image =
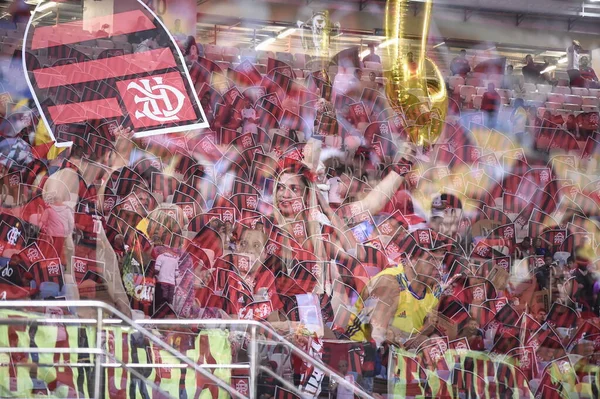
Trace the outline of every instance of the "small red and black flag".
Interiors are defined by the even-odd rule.
[[[31,62],[32,57],[25,57],[30,88],[38,105],[53,97],[54,104],[42,107],[42,114],[51,135],[55,137],[59,126],[80,123],[94,124],[100,121],[115,120],[125,124],[139,135],[151,135],[209,127],[188,72],[176,44],[170,38],[163,24],[156,18],[138,1],[126,0],[120,3],[123,11],[59,24],[48,24],[43,21],[52,18],[50,14],[34,15],[28,26],[27,51],[37,57],[47,52],[50,57],[61,59],[69,57],[68,62],[57,62],[51,67],[39,67],[39,63]],[[161,35],[160,46],[154,49],[127,54],[117,51],[103,52],[103,58],[91,59],[73,48],[96,39],[95,34],[88,27],[105,25],[109,25],[111,30],[106,40],[125,41],[137,34],[153,36]],[[34,27],[31,23],[34,19],[41,22]],[[80,96],[86,92],[85,100]]]

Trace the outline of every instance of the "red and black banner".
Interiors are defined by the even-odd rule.
[[[131,128],[138,137],[208,127],[206,119],[187,69],[183,62],[176,44],[158,19],[138,1],[126,0],[127,4],[119,4],[121,9],[126,11],[54,25],[44,23],[45,16],[38,18],[40,23],[34,27],[30,24],[27,31],[27,50],[31,56],[25,58],[30,88],[54,138],[59,138],[59,132],[69,131],[72,124],[87,124],[95,128],[110,121]],[[111,30],[108,36],[96,41],[95,29],[108,24]],[[113,49],[116,43],[130,43],[132,51]],[[96,58],[81,54],[83,48],[99,54]]]

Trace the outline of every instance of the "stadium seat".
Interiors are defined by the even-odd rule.
[[[465,85],[460,88],[460,96],[464,104],[471,104],[472,102],[472,97],[477,94],[477,89],[474,87],[469,85]]]
[[[551,93],[552,91],[552,86],[548,85],[537,84],[537,91],[541,93]]]
[[[110,39],[116,44],[117,43],[119,43],[129,42],[129,39],[127,35],[116,35],[118,36],[114,36]]]
[[[562,108],[562,104],[561,103],[551,102],[546,102],[545,104],[545,108],[552,111],[555,111]]]
[[[541,119],[543,119],[547,108],[543,107],[538,107],[536,111],[536,116]]]
[[[583,88],[573,87],[572,86],[571,91],[573,95],[584,96],[588,96],[589,94],[589,92],[587,88]]]
[[[565,94],[564,99],[565,104],[571,104],[582,105],[582,97],[578,95],[566,95]]]
[[[525,100],[525,105],[528,107],[534,107],[538,108],[544,106],[546,102],[542,101],[530,100]]]
[[[267,65],[267,63],[269,58],[275,58],[275,54],[271,51],[259,51],[258,54],[258,59],[259,63]]]
[[[557,93],[550,93],[549,95],[548,93],[547,100],[550,102],[557,103],[561,104],[565,102],[565,99],[563,94]]]
[[[483,80],[485,80],[487,78],[487,74],[485,73],[473,72],[467,77],[473,78],[477,78]]]
[[[213,45],[207,44],[205,47],[205,55],[207,59],[214,61],[221,61],[222,59],[222,51],[221,47]]]
[[[570,87],[560,86],[556,86],[553,91],[554,93],[565,94],[571,94],[571,90]]]
[[[596,106],[600,105],[600,101],[597,97],[589,96],[586,96],[582,97],[582,106]]]
[[[304,69],[307,63],[310,58],[306,54],[300,53],[296,53],[294,56],[294,60],[293,67],[295,68]]]
[[[598,98],[600,98],[600,89],[588,89],[589,93],[590,96],[594,96]]]
[[[482,96],[487,90],[487,88],[485,87],[478,87],[477,90],[477,95],[478,95]]]
[[[465,81],[465,85],[476,87],[487,87],[482,79],[478,78],[471,77],[467,77],[467,78]]]
[[[115,48],[114,42],[112,40],[104,39],[97,39],[96,42],[97,42],[97,46],[102,48],[105,49],[111,49]]]
[[[257,53],[255,50],[251,49],[243,49],[241,52],[240,56],[241,60],[247,59],[248,60],[253,63],[255,63],[257,60]]]
[[[463,77],[459,76],[453,76],[448,79],[449,89],[454,92],[457,87],[465,84],[465,80]]]
[[[563,120],[567,120],[569,116],[573,114],[573,112],[572,110],[564,109],[564,108],[555,111],[555,115],[559,115],[562,116]]]
[[[383,68],[381,63],[367,61],[367,62],[364,63],[365,68],[373,69],[376,70],[381,71],[382,69]]]
[[[536,91],[537,89],[536,85],[531,83],[524,83],[524,88],[527,93],[531,93]]]
[[[281,61],[285,62],[291,66],[292,66],[294,62],[294,58],[292,54],[287,52],[277,52],[276,54],[276,58]]]
[[[482,95],[474,95],[472,99],[474,109],[479,110],[481,109],[482,99]]]
[[[133,52],[133,47],[131,43],[127,42],[115,42],[115,48],[125,50],[123,51],[127,54],[129,54]]]
[[[545,102],[547,101],[547,97],[546,93],[534,92],[529,92],[525,94],[525,100],[528,100],[538,102]]]
[[[599,111],[599,107],[597,106],[586,105],[582,105],[582,107],[581,107],[583,112],[597,112]]]
[[[581,109],[582,109],[580,104],[576,104],[566,103],[564,105],[563,103],[563,108],[569,111],[581,111]]]
[[[231,68],[231,63],[227,61],[222,61],[222,60],[220,61],[213,61],[224,71],[226,71],[230,66]]]
[[[510,104],[510,99],[511,99],[513,95],[512,90],[504,89],[496,89],[497,93],[501,96],[503,105],[504,104]]]
[[[297,79],[298,78],[304,78],[304,73],[302,69],[294,69],[293,71]]]
[[[81,52],[91,58],[95,58],[93,57],[94,53],[94,49],[92,47],[86,46],[79,46],[79,45],[74,47],[75,49],[76,50]]]
[[[240,58],[239,56],[240,52],[239,48],[233,47],[225,47],[224,46],[222,55],[224,61],[234,62],[238,62]]]

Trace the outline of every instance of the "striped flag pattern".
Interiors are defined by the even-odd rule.
[[[99,26],[106,24],[120,27],[113,37],[152,31],[159,33],[163,31],[162,25],[145,10],[137,9],[86,19],[85,24],[80,20],[49,26],[43,23],[36,26],[29,25],[27,39],[30,44],[29,52],[38,57],[45,52],[60,60],[49,67],[41,67],[26,56],[27,69],[31,78],[28,82],[39,106],[49,99],[55,104],[42,106],[42,110],[51,134],[55,137],[61,126],[79,123],[92,123],[111,121],[124,122],[138,134],[151,135],[207,127],[206,119],[202,110],[191,80],[174,43],[151,50],[127,54],[117,50],[105,51],[96,59],[91,59],[73,48],[96,38],[83,26]]]

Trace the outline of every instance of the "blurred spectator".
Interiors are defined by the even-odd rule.
[[[244,105],[246,106],[242,109],[241,113],[242,119],[242,134],[247,133],[251,133],[256,134],[258,130],[257,124],[256,113],[255,109],[252,106],[250,99],[245,99]]]
[[[159,307],[165,304],[172,304],[173,300],[180,257],[175,250],[168,249],[156,257],[154,269],[157,275],[156,279],[158,283],[156,287],[156,306]]]
[[[547,314],[545,309],[540,309],[535,315],[535,320],[541,325],[543,325],[544,324],[546,320]]]
[[[466,57],[466,50],[462,49],[458,56],[451,61],[450,69],[453,75],[459,75],[465,77],[472,70]]]
[[[600,86],[598,83],[598,78],[593,68],[589,64],[589,59],[586,55],[580,58],[580,72],[581,76],[586,82],[586,87],[591,88],[597,88]]]
[[[496,124],[497,114],[501,103],[501,99],[500,95],[496,92],[494,83],[488,83],[488,90],[484,94],[482,100],[481,106],[481,110],[487,114],[486,125],[489,128],[495,128]]]
[[[508,65],[505,76],[504,76],[502,85],[502,89],[513,90],[516,98],[521,98],[525,94],[525,90],[523,84],[523,78],[520,76],[514,75],[514,69],[513,65]]]
[[[117,260],[119,264],[119,267],[121,267],[123,263],[123,260],[129,248],[125,243],[124,240],[124,236],[121,234],[117,234],[114,239],[113,244],[113,248],[117,257]]]
[[[146,52],[158,48],[159,46],[160,31],[149,31],[145,39],[140,42],[135,48],[134,53]]]
[[[524,79],[525,83],[531,83],[536,84],[541,83],[540,70],[539,66],[535,64],[531,55],[527,55],[525,59],[526,65],[522,68],[522,72]]]
[[[199,54],[199,50],[196,43],[194,36],[188,36],[183,43],[183,50],[182,52],[188,63],[190,63],[198,60]]]
[[[416,74],[418,68],[418,64],[414,61],[414,56],[412,52],[408,52],[410,53],[407,53],[407,63],[408,69],[412,77],[413,76]]]
[[[568,47],[566,51],[567,53],[567,70],[576,70],[580,69],[580,59],[581,55],[580,54],[582,50],[579,40],[573,40],[571,46]]]
[[[364,326],[363,330],[366,342],[363,347],[364,351],[364,357],[362,365],[362,379],[361,386],[367,393],[372,394],[373,390],[373,385],[375,373],[375,366],[377,351],[377,347],[375,341],[372,337],[372,325],[367,323]]]
[[[469,318],[460,332],[458,338],[464,337],[468,340],[469,346],[472,350],[484,350],[483,339],[483,335],[479,327],[479,323],[476,318]]]
[[[27,23],[31,16],[29,5],[23,0],[14,0],[11,4],[8,9],[8,13],[12,16],[12,22],[17,23]]]
[[[343,359],[338,362],[338,372],[343,376],[345,380],[352,384],[358,383],[356,373],[348,371],[348,360]],[[337,399],[354,399],[354,395],[353,390],[349,389],[345,387],[336,385],[333,390],[338,394],[336,395]]]
[[[592,274],[589,270],[589,262],[585,259],[577,259],[577,267],[573,273],[576,284],[574,291],[573,299],[579,304],[583,311],[592,311],[594,304],[594,286],[595,280]]]
[[[221,105],[217,107],[217,113],[215,116],[214,125],[214,129],[217,130],[221,128],[224,128],[232,130],[236,130],[240,127],[242,123],[242,119],[239,113],[233,107]]]
[[[45,199],[48,205],[42,213],[41,222],[41,231],[50,237],[52,244],[57,250],[63,264],[66,264],[65,252],[66,240],[73,233],[75,224],[74,217],[74,210],[67,206],[64,202],[70,199],[70,192],[65,189],[47,196]]]
[[[510,117],[511,129],[512,133],[516,135],[518,139],[523,135],[525,131],[525,127],[527,123],[527,112],[524,106],[524,100],[521,98],[517,98],[514,103],[514,108],[512,113]],[[522,142],[522,138],[518,141]]]
[[[186,39],[186,35],[182,31],[181,25],[181,21],[180,19],[176,19],[173,23],[173,29],[171,32],[172,36],[174,37],[176,41],[182,41]]]
[[[368,48],[369,48],[370,53],[362,59],[363,63],[366,62],[370,62],[381,63],[381,58],[376,54],[375,53],[375,48],[374,44],[369,44]]]
[[[540,256],[544,256],[549,252],[546,248],[542,247],[544,241],[547,245],[551,245],[549,242],[544,239],[540,237],[538,237],[533,240],[533,245],[534,255]]]
[[[380,88],[380,84],[376,81],[376,73],[374,72],[370,72],[369,75],[369,82],[365,84],[365,87],[372,89],[377,90]]]
[[[551,254],[544,255],[544,264],[536,269],[535,274],[538,285],[539,290],[548,289],[550,288],[550,280],[552,276],[554,271],[554,267],[553,258]]]
[[[567,71],[570,81],[570,85],[574,87],[585,87],[585,81],[582,76],[580,70],[580,61],[582,48],[577,40],[573,40],[571,45],[567,49],[567,59],[568,57]]]
[[[362,81],[363,73],[362,69],[357,68],[354,72],[354,76],[350,81],[349,89],[347,93],[348,96],[353,97],[351,96],[356,96],[360,97],[362,94],[363,88],[364,86]]]
[[[259,374],[257,391],[259,399],[269,399],[274,397],[275,393],[275,389],[277,386],[281,386],[281,383],[273,377],[264,371]],[[263,366],[270,368],[275,374],[277,371],[277,363],[274,361],[267,361]]]
[[[520,244],[517,245],[515,249],[515,258],[518,259],[523,259],[529,256],[531,256],[535,253],[534,250],[531,245],[531,238],[529,237],[525,237]]]

